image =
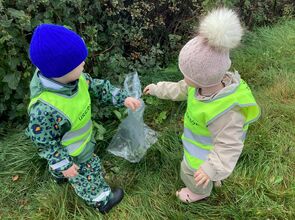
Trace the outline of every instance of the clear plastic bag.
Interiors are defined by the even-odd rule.
[[[113,138],[107,149],[107,150],[113,154],[124,158],[133,163],[139,162],[144,156],[148,148],[157,141],[157,133],[146,125],[143,120],[145,105],[142,99],[140,99],[141,103],[141,107],[134,112],[128,109],[128,116],[123,120],[119,126],[116,134]],[[127,76],[124,82],[124,87],[127,91],[128,95],[138,99],[142,96],[140,81],[137,72],[135,72],[127,75]]]

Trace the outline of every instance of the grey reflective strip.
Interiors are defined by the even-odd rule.
[[[246,130],[244,133],[243,131],[242,140],[243,141],[245,141],[247,133]]]
[[[207,122],[207,126],[219,117],[226,113],[232,109],[237,106],[242,107],[257,106],[257,104],[256,103],[244,104],[235,103],[232,105],[224,111],[220,113],[213,118]],[[246,123],[244,126],[247,124],[248,124],[257,120],[260,117],[257,117],[251,121]]]
[[[116,88],[111,94],[112,94],[112,100],[113,104],[116,104],[117,102],[115,98],[118,93],[119,93],[120,89]]]
[[[189,154],[193,156],[202,160],[206,160],[208,155],[211,152],[208,150],[206,150],[199,147],[183,139],[182,141],[185,149],[187,150]]]
[[[94,199],[91,201],[98,202],[99,202],[103,200],[109,195],[111,191],[109,190],[104,192],[103,192],[98,196]]]
[[[52,165],[49,166],[54,170],[55,170],[68,164],[69,164],[69,160],[67,159],[65,159],[61,161]]]
[[[75,152],[87,139],[89,136],[89,135],[84,139],[82,140],[69,145],[67,147],[69,154],[71,154]]]
[[[213,142],[211,137],[198,135],[193,133],[191,130],[185,127],[184,128],[184,137],[188,138],[192,140],[194,140],[204,145],[213,145]]]
[[[67,141],[84,133],[88,131],[92,126],[92,122],[90,119],[85,126],[78,130],[74,131],[70,131],[65,134],[62,139],[62,141]]]

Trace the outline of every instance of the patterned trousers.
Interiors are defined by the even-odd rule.
[[[89,160],[84,163],[76,164],[79,166],[78,175],[74,177],[68,179],[70,183],[74,189],[77,195],[85,201],[89,205],[95,207],[106,204],[109,199],[111,195],[111,190],[109,186],[105,181],[102,175],[102,171],[100,159],[97,155],[93,154],[93,155]],[[56,178],[65,178],[61,172],[57,172],[53,170],[50,170],[51,174]]]

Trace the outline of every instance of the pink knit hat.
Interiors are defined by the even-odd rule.
[[[231,67],[231,61],[229,57],[229,51],[238,45],[241,39],[243,32],[238,16],[234,11],[224,8],[220,8],[209,13],[201,22],[199,28],[198,35],[189,41],[181,50],[179,56],[179,67],[183,75],[188,79],[197,85],[203,87],[209,87],[214,86],[220,83],[226,72]]]

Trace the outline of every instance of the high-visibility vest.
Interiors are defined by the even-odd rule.
[[[248,85],[241,79],[239,86],[232,92],[212,100],[202,101],[197,100],[195,96],[196,92],[196,89],[192,87],[188,87],[188,93],[187,108],[184,119],[184,132],[182,136],[182,140],[184,148],[184,158],[189,166],[193,169],[197,170],[206,159],[213,148],[213,142],[211,134],[208,127],[213,121],[230,110],[237,106],[241,108],[240,111],[245,117],[245,122],[243,128],[244,133],[242,139],[245,139],[249,123],[256,121],[260,115],[260,109],[256,102]]]
[[[84,149],[91,138],[92,132],[91,109],[91,103],[90,96],[88,90],[88,84],[85,78],[81,75],[79,79],[78,88],[77,92],[73,96],[68,96],[48,91],[44,91],[37,96],[31,99],[28,109],[38,101],[50,106],[55,109],[65,117],[67,118],[71,125],[71,129],[62,136],[61,142],[62,146],[67,147],[68,151],[71,156],[78,156]]]

